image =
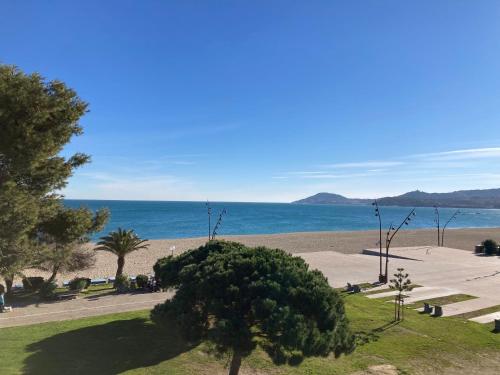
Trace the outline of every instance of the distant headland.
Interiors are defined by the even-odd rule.
[[[400,206],[431,207],[435,206],[442,207],[471,208],[485,208],[496,209],[500,208],[500,189],[486,189],[482,190],[464,190],[445,193],[429,193],[417,190],[397,196],[389,197],[385,197],[377,199],[379,205],[384,206]],[[350,198],[337,194],[323,192],[291,203],[297,204],[318,204],[341,205],[361,205],[370,204],[375,199],[366,199]]]

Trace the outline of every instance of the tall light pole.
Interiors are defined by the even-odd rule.
[[[440,219],[439,210],[437,206],[434,206],[435,219],[434,220],[437,226],[438,243],[438,247],[441,246],[440,233]]]
[[[410,212],[396,229],[393,227],[392,222],[387,233],[386,234],[386,260],[385,269],[384,282],[387,283],[388,279],[388,258],[390,246],[392,241],[403,225],[409,225],[410,222],[412,218],[416,215],[415,212],[415,208],[413,208]]]
[[[379,225],[379,282],[383,282],[384,281],[384,277],[382,267],[382,256],[383,258],[382,249],[382,224],[380,211],[379,209],[377,200],[375,200],[372,204],[375,208],[375,216],[378,217]]]
[[[460,210],[457,210],[449,219],[445,224],[442,229],[441,240],[441,246],[444,246],[444,236],[445,230],[449,223],[453,220],[461,213]]]
[[[209,201],[206,202],[206,203],[208,219],[208,239],[210,242],[211,236],[211,209]]]

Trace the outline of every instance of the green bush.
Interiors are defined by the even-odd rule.
[[[491,239],[488,239],[483,242],[484,250],[485,254],[488,255],[493,255],[497,254],[498,250],[498,246],[497,242]]]
[[[28,277],[22,279],[23,288],[27,291],[36,291],[40,290],[40,289],[44,283],[44,278],[42,277]]]
[[[126,292],[130,289],[130,281],[128,276],[124,275],[121,275],[117,276],[114,282],[114,287],[119,293]]]
[[[75,291],[79,291],[88,288],[91,284],[91,279],[87,278],[77,277],[70,281],[68,285],[69,289]]]
[[[52,299],[55,295],[55,290],[57,289],[57,285],[53,282],[47,282],[42,284],[39,290],[39,296],[43,299]]]
[[[147,286],[149,278],[145,275],[141,274],[136,276],[136,284],[138,288],[144,288]]]

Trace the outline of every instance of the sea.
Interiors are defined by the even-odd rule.
[[[210,202],[210,223],[212,231],[223,210],[222,219],[217,231],[218,235],[240,235],[324,231],[350,231],[379,229],[379,222],[372,205],[349,206],[337,205],[305,205],[281,203],[256,203]],[[170,239],[209,236],[207,202],[140,201],[99,200],[65,200],[65,205],[72,207],[87,207],[92,210],[107,208],[111,214],[110,219],[103,231],[93,235],[93,241],[116,228],[134,229],[140,237],[150,239]],[[500,227],[500,209],[460,209],[460,213],[448,224],[448,228]],[[417,207],[411,222],[405,229],[436,228],[434,208],[424,207]],[[406,207],[380,207],[381,217],[384,229],[392,224],[398,226],[412,208]],[[458,210],[451,208],[439,208],[441,227]]]

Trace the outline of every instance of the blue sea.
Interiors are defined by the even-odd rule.
[[[221,210],[226,210],[218,233],[222,235],[261,234],[313,231],[348,231],[378,229],[378,220],[372,206],[303,205],[272,203],[230,203],[217,202],[211,203],[212,215],[211,221],[213,227]],[[102,232],[95,235],[95,239],[110,231],[119,228],[134,229],[141,237],[151,239],[201,237],[209,235],[206,202],[129,201],[102,200],[66,200],[65,205],[72,207],[84,206],[94,210],[105,207],[111,211],[110,221]],[[461,214],[449,224],[448,228],[489,227],[500,227],[500,210],[474,209],[461,209]],[[381,207],[381,215],[384,227],[388,227],[392,221],[397,226],[411,209],[404,207]],[[433,208],[417,208],[415,217],[410,224],[410,229],[435,227]],[[442,225],[456,210],[443,207],[440,211]]]

